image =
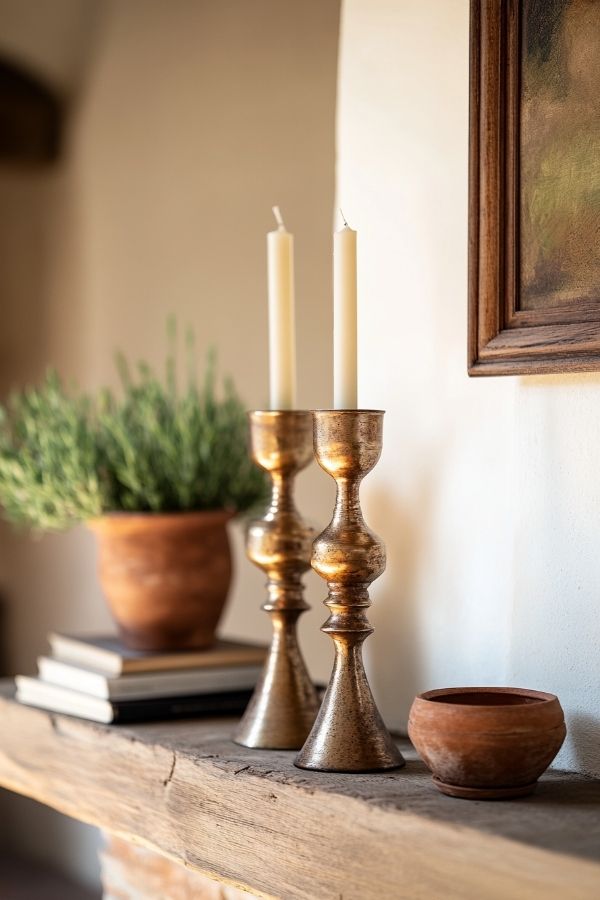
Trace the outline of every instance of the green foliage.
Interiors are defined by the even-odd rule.
[[[145,363],[139,363],[133,376],[123,356],[117,359],[122,389],[118,394],[105,388],[96,398],[67,392],[55,372],[48,375],[42,386],[13,396],[6,408],[0,407],[0,501],[5,517],[14,523],[46,530],[62,529],[109,511],[143,511],[158,512],[228,508],[239,512],[254,506],[265,494],[265,478],[248,458],[246,413],[231,381],[226,379],[222,391],[217,390],[214,356],[209,359],[202,385],[197,385],[193,339],[188,335],[188,371],[184,390],[178,390],[174,346],[168,356],[164,384]]]
[[[87,398],[68,399],[56,374],[50,374],[41,388],[29,390],[12,398],[7,409],[0,407],[0,501],[6,518],[20,525],[31,525],[46,530],[65,527],[70,523],[100,515],[105,505],[105,494],[98,476],[96,436],[90,427],[91,409]]]

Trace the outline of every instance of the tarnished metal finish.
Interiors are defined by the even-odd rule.
[[[313,413],[315,454],[321,467],[336,480],[337,488],[336,505],[331,523],[316,539],[313,545],[312,568],[328,582],[329,594],[325,602],[331,613],[322,630],[331,636],[335,645],[335,662],[329,685],[314,726],[295,763],[299,768],[337,772],[362,772],[392,769],[403,765],[404,761],[382,720],[369,687],[362,660],[362,643],[373,631],[367,617],[367,610],[370,605],[368,587],[385,569],[385,548],[383,543],[366,525],[360,508],[359,489],[362,479],[376,464],[381,454],[383,412],[366,410],[320,410]]]
[[[251,452],[255,462],[269,473],[272,483],[272,496],[264,517],[251,521],[247,534],[246,548],[249,559],[267,574],[267,599],[262,608],[270,615],[273,626],[273,637],[269,655],[261,678],[234,738],[237,743],[253,748],[276,749],[297,749],[301,747],[314,721],[319,705],[316,691],[308,673],[298,645],[296,627],[297,619],[308,607],[303,595],[302,575],[310,568],[312,542],[316,532],[302,520],[293,500],[293,486],[295,475],[313,460],[312,415],[309,411],[256,411],[250,413]]]

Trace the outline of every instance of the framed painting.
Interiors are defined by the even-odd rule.
[[[469,257],[469,375],[489,375],[600,370],[600,0],[471,0],[470,137]]]

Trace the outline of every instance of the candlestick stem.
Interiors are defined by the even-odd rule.
[[[267,598],[261,607],[271,617],[273,632],[270,650],[262,675],[234,738],[237,743],[250,747],[269,749],[299,749],[314,722],[318,707],[317,693],[307,671],[297,640],[296,626],[299,616],[308,608],[303,592],[302,577],[310,567],[311,546],[315,533],[301,518],[293,499],[294,476],[312,460],[312,419],[310,411],[257,411],[250,413],[251,446],[254,460],[270,474],[272,488],[270,503],[263,517],[253,520],[248,527],[246,547],[248,558],[267,574]]]
[[[331,524],[316,538],[313,546],[312,567],[328,583],[329,593],[325,603],[331,613],[321,630],[332,637],[335,647],[335,661],[329,685],[315,723],[295,762],[299,768],[337,772],[360,772],[392,769],[403,765],[404,761],[383,722],[372,695],[362,661],[362,643],[374,631],[366,617],[370,603],[368,587],[385,570],[385,549],[383,543],[366,525],[360,508],[359,487],[364,476],[374,467],[381,453],[383,412],[359,410],[321,410],[314,413],[314,445],[317,459],[322,468],[336,480],[337,499]]]

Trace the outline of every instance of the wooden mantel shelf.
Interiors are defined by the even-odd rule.
[[[0,692],[0,785],[34,798],[69,815],[156,850],[185,865],[264,896],[308,900],[383,900],[429,898],[488,900],[599,898],[600,894],[600,781],[558,771],[546,775],[533,798],[510,802],[470,802],[443,797],[433,789],[427,772],[406,741],[401,744],[409,763],[396,774],[349,776],[304,772],[293,768],[293,753],[249,751],[230,742],[233,722],[216,720],[121,727],[102,726],[17,705],[7,685]]]

